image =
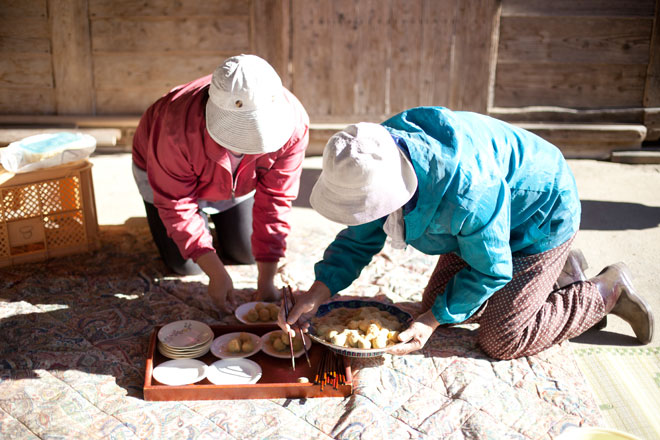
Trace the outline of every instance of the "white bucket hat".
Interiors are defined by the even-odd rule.
[[[370,123],[359,123],[347,127],[330,138],[324,150],[322,171],[310,195],[310,203],[315,210],[328,219],[346,225],[357,225],[369,222],[392,213],[409,201],[417,188],[417,179],[412,165],[405,155],[398,147],[386,128],[378,124]]]
[[[226,59],[213,73],[206,108],[206,120],[207,130],[212,139],[224,147],[240,154],[259,154],[277,151],[290,139],[295,127],[292,108],[285,96],[284,88],[279,77],[273,68],[264,60],[254,55],[241,55]]]

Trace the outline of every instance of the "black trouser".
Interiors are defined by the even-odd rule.
[[[224,264],[249,264],[254,263],[251,247],[253,196],[226,211],[209,216],[215,225],[216,237],[216,252]],[[168,267],[179,275],[193,275],[202,273],[201,268],[190,259],[184,260],[176,244],[167,234],[166,229],[154,205],[144,201],[148,222],[152,236],[161,256]],[[206,214],[200,211],[208,229],[208,219]]]

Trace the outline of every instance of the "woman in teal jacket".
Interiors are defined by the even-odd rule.
[[[451,111],[437,106],[408,109],[379,125],[367,123],[351,125],[331,138],[324,152],[323,170],[309,200],[315,209],[329,219],[349,226],[329,246],[315,268],[316,281],[308,292],[301,295],[283,328],[287,329],[303,313],[312,312],[332,295],[348,287],[383,246],[388,235],[395,247],[411,246],[426,254],[439,256],[438,264],[424,293],[425,312],[399,337],[404,343],[392,352],[400,355],[421,348],[438,325],[479,321],[479,343],[485,352],[495,358],[510,358],[533,354],[587,330],[612,311],[630,322],[642,343],[650,342],[653,320],[647,305],[632,288],[628,269],[621,263],[607,267],[599,276],[587,281],[581,269],[580,253],[569,251],[580,221],[580,204],[574,178],[559,149],[536,135],[496,119],[475,113]]]

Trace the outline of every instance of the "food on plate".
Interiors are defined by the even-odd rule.
[[[227,351],[231,353],[248,353],[253,351],[255,346],[253,341],[249,334],[245,333],[241,333],[240,336],[230,340],[227,345]]]
[[[289,338],[288,334],[282,331],[275,331],[270,334],[266,343],[272,347],[275,351],[282,352],[289,351]],[[302,338],[298,335],[292,338],[292,344],[294,352],[297,352],[303,349],[303,342]]]
[[[339,346],[362,349],[383,348],[399,343],[398,336],[402,326],[398,319],[389,312],[373,307],[350,308],[346,307],[339,307],[332,310],[323,316],[313,318],[312,322],[316,336],[332,344]]]
[[[279,312],[279,308],[277,305],[269,303],[256,303],[254,307],[249,310],[245,316],[245,319],[250,322],[256,322],[260,321],[263,322],[276,321]]]

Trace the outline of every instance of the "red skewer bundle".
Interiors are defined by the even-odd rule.
[[[333,351],[325,350],[321,358],[315,377],[314,384],[321,386],[321,391],[323,391],[326,385],[331,386],[336,389],[341,385],[346,385],[346,371],[343,359],[343,357],[336,355]]]

